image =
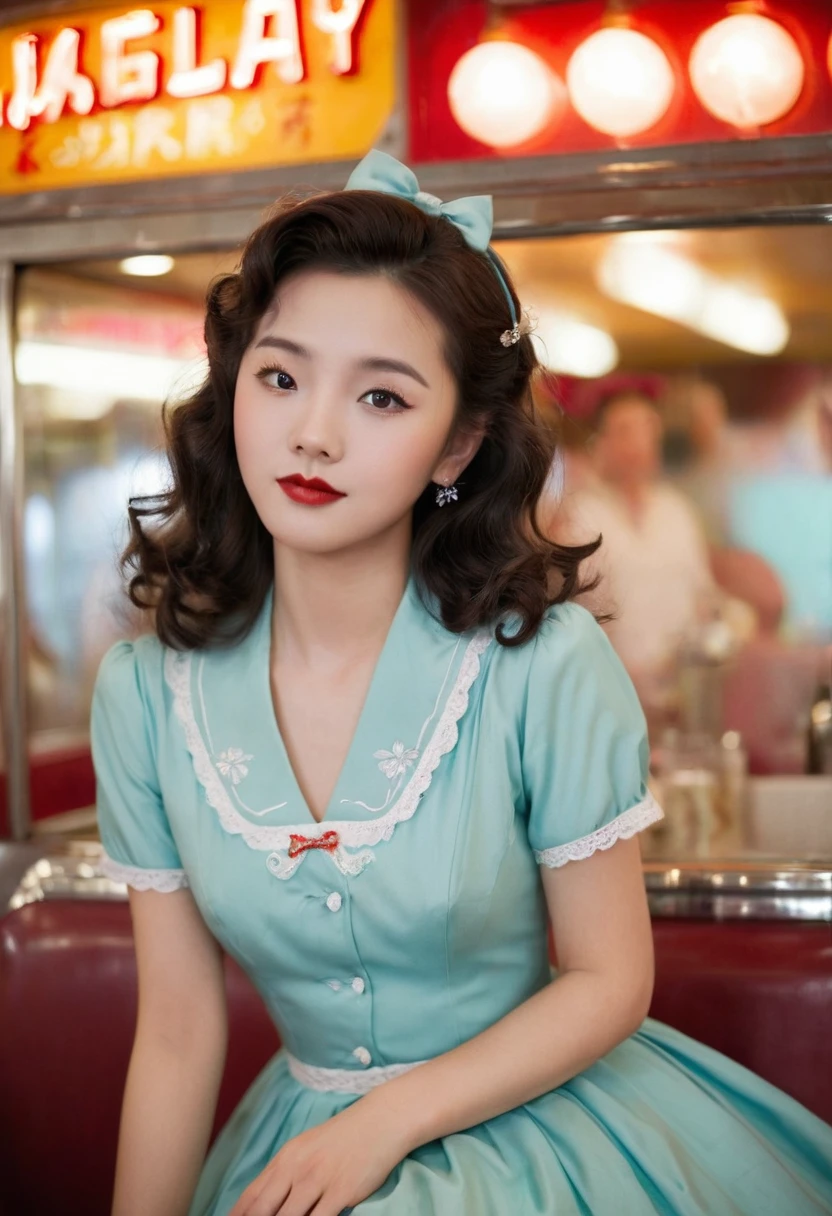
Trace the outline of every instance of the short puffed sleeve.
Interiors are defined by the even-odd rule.
[[[649,754],[645,719],[632,682],[601,627],[585,609],[572,603],[552,608],[534,640],[524,717],[522,767],[528,818],[528,838],[539,863],[554,868],[612,846],[619,839],[628,838],[661,818],[663,813],[647,789]]]
[[[188,885],[162,800],[152,744],[151,711],[143,684],[136,645],[120,641],[108,651],[101,662],[94,691],[91,715],[91,744],[96,777],[98,826],[104,850],[102,869],[107,876],[141,890],[172,891]]]

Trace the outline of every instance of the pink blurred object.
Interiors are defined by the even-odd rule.
[[[760,632],[766,634],[775,634],[779,628],[786,608],[786,597],[782,583],[773,567],[758,554],[748,550],[727,547],[710,549],[710,564],[715,580],[724,591],[752,607],[756,615]]]
[[[571,417],[576,419],[589,420],[594,417],[602,400],[612,395],[631,393],[645,396],[656,403],[666,391],[666,379],[658,374],[621,371],[617,371],[599,379],[587,380],[566,375],[546,374],[543,379],[543,391]]]
[[[763,775],[805,772],[807,756],[806,729],[810,704],[815,686],[819,654],[817,646],[787,644],[774,637],[760,636],[747,644],[731,665],[726,676],[724,692],[724,724],[726,730],[735,730],[741,733],[749,758],[749,769],[752,774]]]

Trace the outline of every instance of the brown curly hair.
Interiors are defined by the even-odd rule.
[[[407,201],[372,191],[326,194],[284,206],[253,232],[246,245],[237,271],[214,280],[208,291],[205,330],[209,367],[206,380],[190,399],[163,413],[173,486],[160,495],[130,499],[130,541],[122,557],[133,605],[153,611],[156,632],[163,643],[183,650],[234,641],[245,635],[258,616],[274,576],[272,538],[260,520],[244,486],[237,461],[233,430],[233,404],[240,361],[284,279],[312,267],[345,274],[384,274],[414,296],[441,322],[445,336],[445,354],[459,390],[455,426],[485,431],[481,447],[459,480],[460,498],[451,509],[437,510],[434,486],[428,485],[413,507],[412,564],[419,588],[436,598],[444,626],[457,633],[485,624],[497,626],[496,637],[505,645],[519,645],[534,636],[548,607],[580,594],[579,565],[598,545],[567,547],[549,540],[538,527],[537,506],[557,448],[554,433],[535,412],[530,383],[538,364],[530,336],[506,348],[499,337],[512,323],[508,303],[489,257],[469,247],[452,222],[426,214]],[[516,617],[510,633],[503,628],[512,614]],[[518,315],[519,303],[506,273]]]

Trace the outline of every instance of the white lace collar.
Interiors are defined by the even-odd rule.
[[[443,755],[452,750],[458,738],[458,723],[467,708],[470,689],[480,670],[480,657],[493,637],[488,629],[457,638],[436,622],[423,606],[411,578],[385,641],[353,739],[323,821],[315,822],[302,798],[274,717],[269,687],[270,595],[249,637],[233,649],[196,652],[166,651],[165,675],[198,779],[226,832],[240,836],[253,849],[267,851],[266,865],[277,878],[288,880],[311,851],[324,852],[344,874],[357,875],[374,859],[373,846],[390,839],[398,824],[413,816]]]

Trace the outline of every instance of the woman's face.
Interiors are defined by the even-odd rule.
[[[430,481],[453,480],[474,455],[478,441],[460,436],[451,438],[456,406],[456,384],[444,358],[442,327],[424,307],[400,287],[382,275],[345,275],[322,271],[301,272],[280,285],[274,306],[263,318],[241,362],[235,391],[234,426],[237,455],[244,484],[265,527],[278,543],[303,552],[330,553],[369,542],[398,527],[409,536],[412,507]],[[321,480],[339,493],[316,503],[297,499],[311,496],[285,480],[292,477]]]

